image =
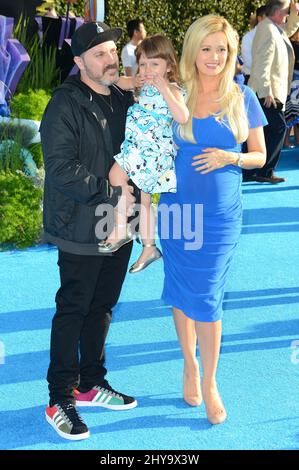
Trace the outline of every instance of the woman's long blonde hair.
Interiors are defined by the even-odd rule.
[[[220,112],[216,115],[218,120],[222,121],[225,116],[235,138],[238,143],[244,142],[247,139],[249,130],[247,117],[245,112],[244,99],[243,95],[238,85],[234,80],[236,65],[238,45],[238,37],[235,31],[225,18],[218,15],[210,14],[196,20],[188,29],[184,41],[182,55],[180,63],[180,70],[182,80],[187,92],[187,106],[190,112],[190,116],[187,123],[178,127],[178,133],[184,139],[195,143],[195,141],[192,129],[192,120],[196,107],[199,90],[198,75],[196,64],[196,59],[199,48],[205,38],[209,35],[218,32],[222,32],[226,35],[228,46],[228,52],[227,61],[225,67],[221,73],[219,89],[220,94],[219,103]]]

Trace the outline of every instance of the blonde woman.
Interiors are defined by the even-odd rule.
[[[263,127],[267,122],[255,95],[248,87],[238,85],[233,81],[238,47],[235,31],[224,18],[214,15],[208,15],[195,21],[188,30],[185,37],[180,67],[183,81],[187,91],[187,105],[190,115],[187,124],[174,125],[174,136],[178,151],[175,163],[177,178],[177,194],[161,194],[159,209],[159,233],[163,250],[165,275],[163,297],[168,304],[172,305],[175,324],[184,358],[183,397],[190,406],[199,406],[204,399],[208,420],[213,424],[223,423],[227,415],[216,385],[216,374],[221,338],[222,305],[226,276],[241,232],[242,212],[240,193],[242,167],[249,169],[264,166],[266,156]],[[198,340],[203,376],[200,384],[199,368],[196,356],[196,344]],[[248,153],[241,153],[242,144],[247,141]],[[200,230],[203,236],[201,245],[197,242]],[[203,207],[203,218],[199,209]],[[191,237],[193,232],[194,242]]]

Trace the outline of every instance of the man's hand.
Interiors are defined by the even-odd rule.
[[[264,98],[264,105],[266,108],[270,108],[273,105],[274,108],[277,108],[277,105],[275,100],[273,96],[271,95],[270,95]]]

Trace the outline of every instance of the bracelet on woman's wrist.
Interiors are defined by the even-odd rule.
[[[236,166],[240,167],[238,168],[243,168],[244,160],[244,155],[241,153],[236,154],[238,155],[238,160],[237,158]]]

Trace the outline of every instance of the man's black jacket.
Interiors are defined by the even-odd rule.
[[[121,193],[121,187],[110,187],[108,180],[108,174],[113,162],[113,150],[109,128],[105,117],[100,107],[93,99],[92,93],[88,89],[80,80],[79,76],[73,76],[68,79],[59,87],[55,90],[53,96],[46,109],[41,124],[40,131],[45,167],[44,204],[43,208],[44,236],[45,241],[55,244],[63,251],[78,254],[94,255],[98,253],[98,240],[95,233],[95,227],[100,218],[95,215],[96,207],[103,202],[115,206]],[[132,103],[131,93],[124,92],[115,86],[111,86],[111,92],[118,94],[125,112],[118,119],[125,119],[127,109]]]

